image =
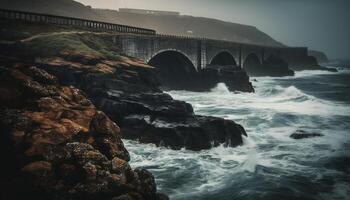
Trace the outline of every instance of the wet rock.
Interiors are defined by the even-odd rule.
[[[129,195],[120,195],[122,196],[114,197],[113,196],[112,200],[133,200],[133,198]]]
[[[50,176],[48,175],[52,173],[52,167],[51,163],[43,161],[35,161],[37,162],[33,162],[29,164],[28,164],[21,169],[21,172],[24,173],[32,175],[36,177],[41,177]]]
[[[273,76],[278,76],[276,77],[285,76],[294,76],[294,71],[289,68],[289,64],[283,60],[279,58],[274,56],[270,56],[269,58],[264,61],[263,65],[264,73],[267,73],[264,75]]]
[[[157,199],[157,196],[156,191],[157,191],[155,182],[154,178],[151,173],[146,170],[142,169],[135,169],[136,174],[137,173],[140,180],[140,186],[142,193],[143,194],[145,195],[147,199]]]
[[[292,69],[296,71],[305,70],[323,70],[328,71],[335,72],[339,71],[337,69],[333,68],[324,67],[320,65],[319,64],[316,58],[316,57],[312,56],[307,56],[303,58],[300,58],[299,56],[298,60],[290,60],[290,64],[291,68]]]
[[[112,171],[113,171],[119,174],[124,174],[126,171],[131,169],[128,163],[124,160],[117,158],[113,158],[112,162],[111,160],[112,167]]]
[[[56,75],[62,84],[73,84],[78,86],[85,91],[95,106],[106,113],[114,122],[118,123],[121,129],[121,135],[125,138],[138,140],[145,143],[153,143],[157,145],[163,145],[174,149],[187,148],[193,150],[207,149],[220,144],[224,143],[230,146],[236,146],[242,144],[242,135],[246,134],[243,128],[231,121],[215,118],[200,116],[196,116],[191,105],[185,102],[175,100],[168,94],[164,93],[158,88],[159,84],[153,69],[148,67],[109,65],[117,70],[113,73],[96,73],[86,69],[81,68],[79,74],[74,66],[57,66],[47,61],[40,63],[41,67]],[[237,83],[244,83],[249,82],[249,78],[244,71],[233,68],[223,67],[219,70],[226,70],[225,73],[218,74],[218,69],[214,69],[208,68],[208,74],[210,70],[216,70],[218,77],[212,83],[217,83],[217,81],[224,81],[231,87],[242,87]],[[103,152],[108,152],[108,149],[116,149],[106,140],[98,140],[100,146]],[[96,121],[91,124],[92,129],[96,129],[104,117],[97,117]],[[252,90],[251,84],[245,85],[247,90]],[[208,83],[211,81],[202,81],[201,83]],[[109,133],[105,129],[103,133]],[[245,79],[241,81],[238,77]],[[109,155],[110,159],[114,155]],[[115,150],[112,152],[119,152]]]
[[[311,133],[301,130],[297,130],[296,132],[290,135],[291,138],[296,139],[303,139],[308,138],[319,137],[323,136],[323,134],[315,133]]]
[[[323,71],[324,70],[332,72],[337,72],[339,71],[335,68],[323,67]]]
[[[157,199],[157,192],[153,177],[150,173],[140,177],[128,164],[130,157],[123,144],[119,127],[102,112],[96,110],[93,104],[88,100],[83,92],[71,86],[61,86],[57,81],[56,77],[39,68],[33,67],[18,66],[14,67],[4,67],[0,69],[0,89],[4,92],[0,94],[0,127],[2,131],[0,135],[0,155],[3,159],[0,172],[1,184],[6,190],[2,191],[3,199],[22,199],[26,198],[35,199],[82,199],[93,200],[110,199],[121,196],[144,200]],[[10,101],[14,97],[21,98]]]
[[[225,83],[230,91],[255,92],[254,89],[245,70],[237,66],[232,65],[224,66],[214,65],[210,65],[212,66],[208,66],[200,71],[197,77],[198,81],[197,88],[193,90],[200,91],[208,91],[213,88],[219,83]]]
[[[93,118],[90,125],[90,129],[93,131],[94,131],[99,134],[105,134],[110,136],[115,137],[120,133],[120,130],[118,126],[113,122],[102,112],[97,112],[95,116]]]
[[[193,72],[189,74],[186,74],[188,72],[183,72],[184,74],[177,74],[174,79],[175,75],[167,73],[169,77],[168,78],[162,77],[162,74],[157,74],[157,77],[165,83],[161,85],[161,88],[165,90],[184,90],[201,92],[204,91],[209,91],[213,88],[219,83],[225,83],[230,91],[254,92],[254,90],[247,74],[245,70],[237,66],[233,65],[224,65],[226,66],[218,65],[209,65],[202,69],[197,72]]]
[[[329,61],[328,57],[327,56],[324,52],[314,50],[310,50],[309,49],[308,54],[311,56],[315,57],[319,63],[328,63]]]
[[[138,67],[134,66],[123,67],[117,65],[111,66],[117,70],[112,74],[108,73],[92,73],[91,71],[84,69],[78,73],[74,66],[64,66],[59,67],[49,62],[42,63],[41,66],[59,77],[60,82],[64,84],[73,84],[78,86],[85,91],[94,104],[96,106],[107,114],[112,120],[120,125],[121,129],[121,133],[124,138],[135,139],[147,143],[153,143],[157,145],[164,145],[175,149],[179,149],[183,147],[194,150],[208,149],[221,143],[225,143],[231,146],[236,146],[242,143],[242,134],[245,134],[244,129],[231,127],[238,127],[229,123],[213,123],[209,129],[208,124],[213,119],[209,117],[195,116],[191,105],[184,102],[175,100],[169,95],[160,91],[158,85],[157,79],[151,68]],[[110,158],[116,156],[109,153],[111,148],[116,153],[118,148],[106,139],[102,140],[98,140],[100,148]],[[103,117],[97,117],[96,122],[94,120],[91,126],[92,130],[96,129]],[[250,79],[245,75],[243,74],[245,79]],[[109,133],[105,129],[103,133]],[[159,124],[166,124],[165,127]],[[242,71],[237,71],[237,73],[242,73]],[[231,78],[227,76],[227,81]],[[236,85],[235,82],[230,85]],[[73,79],[70,77],[77,77]]]
[[[268,76],[277,77],[290,76],[294,76],[294,71],[290,69],[289,64],[277,56],[271,55],[265,60],[264,61],[261,66],[252,64],[245,67],[246,70],[249,76],[259,77],[260,76]]]
[[[160,146],[169,147],[175,149],[180,149],[184,147],[191,150],[196,150],[208,149],[214,146],[218,146],[220,144],[224,144],[228,146],[234,147],[242,144],[242,135],[246,135],[246,133],[242,127],[232,121],[213,117],[195,116],[184,118],[176,119],[163,117],[150,119],[152,118],[149,116],[134,115],[126,117],[124,121],[123,137],[130,139],[135,139],[145,143],[153,143]]]

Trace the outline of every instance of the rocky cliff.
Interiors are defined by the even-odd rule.
[[[317,59],[318,63],[325,63],[329,62],[328,58],[325,53],[324,53],[320,51],[311,50],[307,53],[311,56],[315,57]]]
[[[2,160],[0,173],[1,195],[2,199],[96,199],[168,199],[165,195],[157,193],[155,182],[153,176],[145,170],[133,169],[128,165],[129,155],[122,142],[120,128],[102,112],[98,111],[95,107],[86,97],[82,91],[71,86],[61,86],[56,77],[36,67],[21,64],[8,67],[0,66],[0,115],[1,139],[0,152]]]
[[[28,25],[1,21],[0,60],[0,108],[1,115],[0,126],[2,131],[0,151],[2,156],[1,185],[4,199],[21,199],[25,198],[44,199],[166,199],[165,195],[157,193],[153,176],[145,170],[131,168],[128,163],[129,155],[120,138],[134,139],[146,143],[150,143],[175,149],[185,148],[193,150],[207,149],[224,143],[228,146],[236,146],[242,144],[243,137],[246,133],[243,127],[233,121],[212,117],[195,115],[192,106],[185,102],[175,100],[158,88],[159,83],[153,67],[147,65],[141,60],[124,55],[113,41],[110,33],[96,33],[59,26]]]
[[[5,32],[10,33],[7,42],[3,42],[0,48],[4,50],[3,59],[11,63],[11,59],[18,59],[29,64],[37,66],[58,77],[61,84],[75,86],[84,91],[95,105],[121,126],[124,138],[136,139],[142,142],[151,143],[177,149],[184,147],[194,150],[207,149],[225,142],[233,147],[242,143],[242,135],[245,135],[244,129],[239,125],[233,122],[217,118],[196,116],[193,111],[192,106],[184,102],[175,100],[169,95],[158,89],[159,83],[153,67],[147,65],[140,60],[123,55],[120,51],[117,44],[113,42],[113,33],[100,33],[72,31],[68,32],[64,29],[59,28],[52,32],[53,27],[37,28],[41,25],[30,26],[18,24],[14,25],[4,22]],[[249,79],[243,78],[242,82],[249,83]],[[248,77],[244,73],[242,77]],[[46,33],[42,33],[46,29]]]

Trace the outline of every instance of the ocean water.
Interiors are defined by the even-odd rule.
[[[209,92],[169,91],[175,99],[187,101],[192,104],[196,114],[221,117],[234,120],[244,126],[248,134],[243,145],[235,148],[228,148],[221,146],[212,149],[195,152],[184,149],[179,151],[156,147],[148,144],[142,144],[132,141],[124,141],[131,155],[131,166],[145,168],[151,171],[155,176],[159,190],[169,195],[171,199],[179,200],[183,199],[200,200],[204,199],[227,200],[236,199],[253,200],[264,199],[268,200],[307,199],[336,199],[343,200],[350,199],[350,69],[345,68],[336,73],[321,71],[305,71],[297,72],[295,77],[281,78],[262,77],[254,78],[253,84],[256,89],[256,93],[230,93],[222,82]],[[288,137],[297,130],[302,130],[313,133],[322,133],[323,137],[295,140]],[[343,65],[335,63],[338,67]]]

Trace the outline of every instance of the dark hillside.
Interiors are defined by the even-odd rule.
[[[258,30],[256,27],[206,18],[180,15],[156,15],[121,12],[113,10],[97,9],[93,9],[80,3],[70,0],[2,0],[0,3],[0,8],[51,14],[63,16],[66,16],[104,21],[154,29],[158,32],[163,34],[184,35],[224,40],[272,46],[278,46],[283,44],[276,41],[268,35]]]

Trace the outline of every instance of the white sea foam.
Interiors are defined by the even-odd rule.
[[[296,175],[306,177],[308,181],[318,182],[321,177],[334,176],[334,171],[322,167],[316,164],[322,158],[327,158],[335,152],[344,151],[344,145],[350,145],[350,139],[347,131],[350,126],[350,121],[340,121],[345,117],[350,117],[350,105],[341,103],[329,101],[307,94],[293,85],[285,86],[278,84],[279,78],[258,78],[254,84],[256,93],[231,93],[222,82],[210,92],[200,93],[201,92],[173,91],[169,92],[175,99],[187,101],[192,104],[196,113],[203,115],[210,115],[232,119],[240,123],[245,127],[249,137],[244,139],[244,145],[234,148],[228,148],[220,146],[207,150],[196,152],[183,149],[179,151],[155,147],[154,145],[144,144],[126,140],[125,143],[131,155],[131,166],[136,167],[142,167],[151,170],[155,175],[158,186],[160,190],[169,194],[172,199],[196,199],[195,197],[206,195],[226,187],[239,179],[241,174],[248,177],[263,175],[268,177],[273,182],[281,177],[292,177]],[[301,140],[293,140],[288,136],[299,129],[311,132],[323,133],[324,137]],[[340,183],[334,188],[333,195],[327,194],[321,195],[320,199],[330,199],[335,196],[342,199],[346,198],[343,187],[349,187],[348,183]],[[306,71],[297,73],[296,77],[316,76],[323,75],[329,72]],[[261,169],[270,169],[265,171]]]

